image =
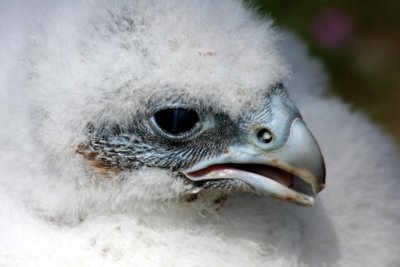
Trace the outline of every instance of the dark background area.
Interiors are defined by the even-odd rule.
[[[400,146],[400,21],[400,1],[390,0],[310,0],[306,1],[286,0],[249,0],[250,4],[258,8],[261,14],[274,18],[277,25],[283,26],[293,31],[308,43],[312,55],[321,59],[330,77],[331,92],[340,96],[346,102],[352,105],[352,108],[361,110],[368,114],[371,119],[385,128],[392,134]]]

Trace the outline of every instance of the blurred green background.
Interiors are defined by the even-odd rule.
[[[331,80],[331,91],[335,94],[340,95],[344,101],[351,104],[354,109],[360,109],[368,114],[371,119],[385,128],[392,134],[400,146],[400,21],[400,1],[390,0],[311,0],[307,1],[285,0],[248,0],[252,5],[258,8],[262,15],[266,15],[275,19],[276,24],[286,27],[297,33],[304,40],[308,43],[312,55],[319,58],[323,61]]]

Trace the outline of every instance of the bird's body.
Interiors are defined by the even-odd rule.
[[[325,77],[319,65],[308,58],[300,42],[287,34],[278,39],[269,22],[259,18],[239,1],[138,1],[112,3],[88,1],[69,3],[41,3],[40,7],[24,2],[0,4],[0,14],[6,21],[0,27],[0,61],[8,63],[0,66],[0,204],[0,266],[344,266],[398,266],[400,259],[399,205],[400,201],[399,158],[390,140],[361,114],[352,112],[335,97],[324,97]],[[319,142],[327,163],[327,188],[317,196],[315,207],[307,208],[244,192],[222,194],[218,191],[187,195],[182,193],[193,185],[181,179],[176,171],[189,167],[205,158],[231,153],[224,148],[246,144],[242,135],[250,121],[259,121],[280,106],[270,99],[280,99],[288,105],[281,86],[285,87]],[[200,119],[214,113],[195,142],[177,140],[165,143],[145,118],[167,106],[170,110],[176,106],[200,110]]]

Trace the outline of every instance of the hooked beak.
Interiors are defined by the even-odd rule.
[[[268,196],[282,200],[306,206],[311,206],[314,204],[315,194],[321,191],[325,185],[325,166],[322,154],[316,141],[311,133],[304,123],[301,118],[295,118],[291,123],[286,142],[278,148],[273,150],[266,150],[250,142],[245,145],[228,147],[224,154],[216,158],[201,161],[190,168],[183,171],[183,174],[192,181],[203,181],[223,179],[232,179],[239,180],[250,186],[257,194]]]

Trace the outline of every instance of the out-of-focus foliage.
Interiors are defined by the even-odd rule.
[[[400,143],[400,25],[400,1],[386,0],[310,0],[306,1],[284,0],[249,0],[251,4],[259,8],[261,14],[273,17],[277,23],[294,31],[308,42],[312,54],[322,59],[331,78],[331,87],[333,92],[342,96],[345,101],[353,103],[355,107],[366,111],[373,120],[378,122],[392,132]]]

